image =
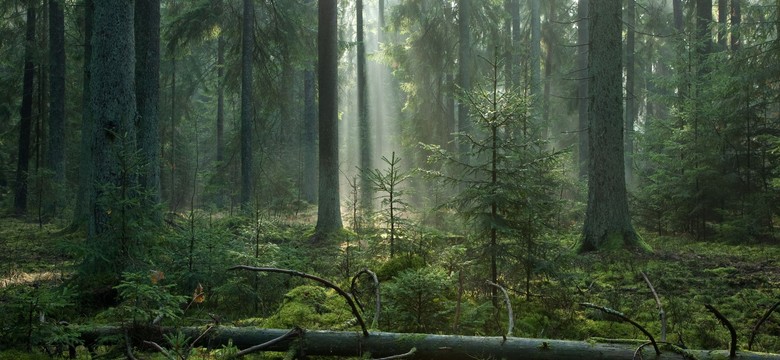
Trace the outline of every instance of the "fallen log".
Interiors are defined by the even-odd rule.
[[[641,349],[642,357],[636,354],[637,350],[643,344],[643,340],[601,340],[582,341],[518,338],[420,334],[373,332],[367,337],[358,332],[308,330],[293,338],[289,337],[263,349],[263,351],[288,351],[291,346],[300,346],[305,355],[348,357],[363,356],[367,354],[374,358],[383,358],[406,353],[405,359],[466,360],[485,358],[520,359],[607,359],[622,360],[635,358],[654,359],[729,359],[729,350],[694,350],[677,348],[670,345],[661,346],[662,353],[657,358],[653,350]],[[228,344],[229,339],[238,349],[246,349],[284,336],[289,330],[246,327],[221,327],[212,330],[209,336],[203,337],[200,344],[193,345],[215,348]],[[79,329],[85,344],[94,343],[100,338],[124,333],[124,328],[107,326]],[[192,339],[198,338],[204,329],[195,327],[159,328],[153,331],[144,331],[145,335],[181,332]],[[737,351],[734,359],[767,360],[780,360],[780,355],[747,351]]]

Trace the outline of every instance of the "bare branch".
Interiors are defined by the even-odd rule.
[[[356,292],[356,282],[360,275],[364,274],[368,274],[372,279],[374,284],[375,294],[375,309],[374,316],[371,327],[372,329],[376,329],[378,325],[379,318],[381,310],[381,297],[380,284],[377,275],[372,271],[366,268],[358,272],[352,279],[351,286],[351,290],[353,294]],[[359,304],[357,297],[355,297],[356,302]]]
[[[296,337],[301,335],[305,332],[300,327],[295,327],[288,332],[276,338],[261,344],[256,345],[245,349],[235,354],[232,358],[236,358],[244,356],[254,352],[260,351],[275,344],[292,337]]]
[[[752,345],[754,341],[754,339],[761,325],[767,320],[774,310],[780,307],[780,302],[777,302],[767,311],[757,323],[753,329],[748,343],[748,350],[752,350]]]
[[[501,290],[503,294],[506,305],[508,316],[508,326],[507,330],[506,337],[512,337],[513,335],[514,321],[513,312],[509,297],[506,289],[498,284],[494,283],[490,281],[487,281],[488,284],[497,288]]]
[[[705,308],[711,312],[721,323],[725,327],[729,330],[731,338],[730,349],[729,347],[730,357],[735,357],[737,348],[737,339],[736,332],[729,320],[710,304],[705,304]]]
[[[255,267],[243,265],[237,265],[226,270],[245,270],[257,272],[266,272],[281,273],[305,278],[319,282],[324,285],[335,290],[340,295],[345,299],[350,307],[353,314],[356,318],[362,330],[364,337],[368,337],[369,334],[364,321],[351,296],[341,288],[329,281],[319,277],[305,273],[293,270],[273,268],[261,267]]]
[[[646,282],[652,293],[655,299],[658,308],[659,318],[661,322],[661,342],[666,342],[666,318],[661,301],[657,293],[649,279],[644,272],[640,272]]]
[[[416,353],[417,348],[412,348],[411,350],[406,353],[397,355],[374,359],[372,360],[388,360],[403,359],[411,356]]]
[[[622,313],[610,308],[605,307],[597,305],[590,303],[579,303],[580,306],[592,308],[600,310],[606,313],[617,317],[624,321],[628,322],[637,328],[647,336],[652,344],[656,353],[656,355],[660,355],[661,353],[655,340],[651,334],[639,324],[629,318]]]

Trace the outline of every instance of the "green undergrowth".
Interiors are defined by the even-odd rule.
[[[400,238],[413,246],[389,258],[384,237],[343,231],[329,238],[327,244],[312,244],[312,225],[271,218],[220,217],[198,212],[176,219],[177,226],[159,230],[146,258],[127,273],[117,290],[117,302],[91,312],[80,311],[78,296],[68,282],[80,255],[78,234],[61,236],[55,228],[6,219],[0,220],[0,272],[5,282],[0,285],[1,340],[13,339],[14,344],[0,342],[0,360],[21,352],[32,358],[79,341],[60,322],[87,324],[117,324],[149,321],[161,314],[160,326],[200,326],[217,321],[225,325],[360,331],[344,298],[317,282],[287,275],[227,269],[234,264],[291,269],[319,276],[349,290],[352,276],[362,269],[374,269],[381,283],[382,309],[375,322],[374,285],[366,273],[357,280],[354,291],[369,329],[382,331],[497,336],[507,333],[507,318],[502,297],[494,308],[485,281],[488,267],[461,244],[464,239],[432,232]],[[667,318],[666,341],[696,349],[727,349],[729,333],[703,305],[711,304],[730,320],[737,330],[739,349],[745,349],[754,326],[768,308],[780,300],[780,246],[765,244],[739,245],[694,241],[678,237],[642,236],[653,252],[619,250],[576,255],[575,244],[578,233],[546,239],[531,282],[526,285],[522,266],[502,265],[500,283],[508,290],[514,313],[513,336],[561,339],[645,339],[639,330],[611,315],[578,304],[590,303],[616,310],[646,327],[658,340],[662,340],[658,305],[642,274],[651,281]],[[780,352],[780,314],[775,313],[762,325],[752,346],[755,351]],[[106,349],[105,354],[122,354],[123,348]],[[284,358],[284,354],[266,354],[256,358]],[[31,278],[31,274],[55,273],[49,277]],[[6,324],[27,324],[17,328]],[[38,314],[46,315],[41,323]]]

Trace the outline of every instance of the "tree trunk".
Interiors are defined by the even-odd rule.
[[[90,91],[91,73],[91,55],[92,47],[91,43],[94,6],[93,0],[85,0],[83,4],[84,10],[84,54],[82,100],[82,116],[79,164],[78,191],[76,195],[76,205],[74,209],[73,219],[70,228],[74,230],[88,225],[88,221],[94,201],[92,188],[94,184],[94,167],[92,143],[95,136],[95,125],[90,110],[91,95]]]
[[[364,28],[363,13],[363,0],[356,0],[356,23],[357,61],[358,123],[359,130],[360,152],[361,183],[361,208],[366,215],[371,213],[372,209],[373,195],[373,188],[367,172],[371,170],[372,162],[372,156],[371,152],[372,148],[368,103],[368,93],[366,67],[366,58]]]
[[[17,216],[21,216],[25,214],[27,210],[28,182],[28,178],[30,151],[30,142],[32,119],[33,87],[34,75],[35,70],[33,60],[33,55],[35,47],[36,18],[35,5],[33,1],[28,1],[26,20],[25,53],[24,58],[22,100],[20,111],[20,123],[19,132],[17,165],[14,200],[14,211]]]
[[[135,31],[136,59],[135,68],[136,102],[139,117],[137,123],[137,144],[143,166],[140,175],[140,183],[143,193],[143,203],[145,208],[152,212],[149,218],[156,222],[161,222],[162,216],[157,205],[160,203],[160,162],[159,105],[160,34],[160,0],[135,0]]]
[[[577,9],[578,15],[578,28],[577,67],[579,75],[577,88],[578,94],[578,153],[579,175],[580,179],[585,179],[588,174],[588,105],[589,101],[588,92],[588,51],[589,33],[588,29],[589,25],[589,0],[579,0]]]
[[[728,0],[718,0],[718,28],[717,35],[718,51],[727,51],[728,24],[728,17],[729,11]]]
[[[319,240],[332,232],[342,228],[342,222],[340,210],[339,183],[338,124],[338,13],[336,0],[320,0],[318,11],[318,46],[319,104],[319,192],[318,215],[316,230]]]
[[[741,0],[731,0],[731,34],[730,43],[732,51],[738,51],[741,46],[740,36],[741,14]],[[776,31],[780,31],[780,18],[777,18],[778,26]],[[780,13],[780,4],[779,2],[776,10]]]
[[[635,32],[636,4],[636,0],[627,0],[626,15],[626,44],[625,57],[626,61],[625,68],[626,75],[625,114],[625,125],[624,129],[625,143],[625,160],[624,168],[627,185],[630,187],[634,185],[634,165],[633,161],[634,155],[634,125],[637,114],[637,108],[635,92],[636,88],[635,46]]]
[[[253,104],[252,87],[252,63],[254,44],[254,34],[253,30],[254,20],[254,11],[253,0],[243,0],[242,35],[242,46],[241,69],[242,73],[241,84],[241,116],[240,135],[241,167],[241,179],[240,202],[243,211],[248,211],[252,190],[252,131],[253,113],[252,108]]]
[[[459,19],[458,23],[459,39],[459,50],[458,57],[459,71],[457,80],[462,92],[467,93],[471,90],[471,66],[472,61],[470,28],[471,6],[472,0],[458,0],[458,13]],[[469,118],[469,110],[468,105],[463,101],[458,102],[458,132],[467,133],[471,130],[471,121]],[[464,158],[460,159],[463,163],[468,163],[466,156],[469,150],[467,142],[459,142],[459,152]]]
[[[621,54],[621,0],[599,0],[590,2],[590,14],[589,31],[591,38],[589,50],[589,92],[590,96],[589,121],[589,156],[588,202],[580,251],[589,251],[627,247],[641,247],[641,243],[631,223],[628,207],[624,168],[623,129],[623,94],[621,57],[614,54]]]
[[[94,143],[93,141],[95,172],[94,184],[95,200],[90,216],[90,231],[87,245],[96,250],[88,253],[85,263],[89,265],[88,269],[97,273],[108,271],[117,278],[127,259],[127,243],[116,243],[117,238],[127,235],[114,227],[120,219],[112,221],[112,217],[127,216],[119,211],[124,205],[116,202],[124,202],[132,196],[126,192],[136,186],[132,176],[132,162],[136,147],[136,105],[134,85],[135,56],[133,32],[133,3],[123,0],[101,0],[95,2],[93,22],[90,91],[91,97],[89,110],[95,122]]]
[[[224,154],[225,147],[224,138],[224,73],[225,61],[224,57],[225,47],[225,42],[223,34],[220,34],[218,38],[217,53],[217,99],[216,134],[216,172],[220,183],[217,188],[216,201],[216,205],[218,209],[222,209],[224,205],[224,192],[225,188],[224,184],[225,178],[223,174],[226,168]]]
[[[300,346],[301,351],[310,356],[361,357],[369,355],[373,358],[382,358],[409,353],[414,348],[413,352],[403,359],[454,360],[491,359],[523,359],[527,360],[574,359],[625,360],[633,358],[638,347],[647,340],[619,340],[612,342],[577,341],[507,337],[490,337],[373,332],[365,338],[360,332],[309,330],[298,336],[290,336],[260,350],[264,351],[287,352],[294,346]],[[214,349],[230,342],[239,349],[245,349],[283,337],[290,330],[226,327],[220,327],[207,336],[208,345]],[[662,354],[656,358],[652,346],[646,346],[641,349],[644,357],[660,360],[678,360],[694,358],[703,360],[724,359],[729,357],[728,350],[699,350],[662,348]],[[86,344],[95,344],[98,338],[124,334],[124,329],[119,327],[100,327],[81,330],[81,336]],[[780,360],[780,355],[764,353],[738,351],[734,359]],[[186,328],[165,328],[162,333],[173,334],[180,331],[191,339],[199,338],[203,328],[190,327]],[[155,333],[160,334],[159,330],[147,331],[146,334]],[[161,337],[152,341],[161,342],[166,341]],[[146,338],[138,340],[151,340]]]
[[[521,40],[521,34],[520,7],[519,0],[510,0],[512,12],[511,11],[512,25],[512,44],[514,55],[512,60],[513,64],[513,68],[511,78],[511,85],[515,88],[519,88],[521,84],[521,49],[522,45]]]
[[[697,47],[696,45],[697,53],[702,57],[699,61],[703,60],[703,57],[712,52],[713,44],[710,26],[712,22],[712,0],[696,0],[696,13]]]
[[[47,149],[47,168],[52,171],[54,190],[52,203],[48,205],[51,215],[56,215],[62,205],[62,195],[65,182],[65,61],[64,12],[61,3],[55,0],[49,0],[49,6],[50,12],[49,16],[50,82],[49,135],[49,141]]]
[[[531,39],[529,59],[530,71],[531,119],[534,127],[540,129],[546,125],[541,123],[542,102],[541,57],[541,17],[540,0],[530,0],[531,10]],[[541,133],[536,133],[533,135],[541,135]]]
[[[304,184],[303,191],[305,200],[310,203],[314,204],[317,200],[317,176],[318,172],[317,155],[317,120],[315,94],[316,80],[314,71],[307,68],[304,72],[304,145],[305,149],[304,158]]]
[[[542,129],[541,138],[546,140],[549,136],[548,132],[550,125],[550,103],[552,80],[553,58],[554,60],[555,39],[554,28],[557,24],[556,12],[557,6],[555,0],[548,0],[549,8],[549,12],[547,17],[546,26],[544,30],[544,39],[547,49],[545,56],[544,67],[544,78],[542,106]]]

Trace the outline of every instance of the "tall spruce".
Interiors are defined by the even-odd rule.
[[[156,221],[161,221],[161,214],[157,206],[160,202],[160,158],[159,105],[160,33],[160,0],[135,0],[135,22],[134,26],[135,38],[135,71],[136,103],[138,113],[137,130],[137,143],[143,165],[140,178],[144,199],[145,206],[152,213],[150,217]]]
[[[343,227],[340,210],[339,185],[338,123],[338,19],[337,0],[320,0],[318,11],[318,36],[317,40],[318,52],[319,102],[319,191],[318,214],[316,229],[318,241],[326,238],[328,234]]]
[[[48,129],[47,168],[51,171],[53,176],[54,194],[52,203],[48,205],[50,212],[56,213],[63,204],[61,198],[62,188],[65,184],[65,69],[66,62],[65,43],[64,11],[60,1],[49,0],[49,63],[50,73],[49,78],[50,84]]]
[[[635,38],[636,8],[636,0],[627,0],[625,19],[626,29],[625,64],[626,91],[625,98],[625,114],[624,137],[625,141],[624,145],[625,151],[624,165],[625,169],[626,182],[629,187],[634,186],[634,125],[637,117],[636,80],[635,52],[636,42]]]
[[[578,18],[577,31],[578,40],[577,45],[577,69],[579,76],[577,80],[578,124],[578,164],[579,176],[582,180],[587,177],[588,169],[588,109],[589,105],[588,88],[588,61],[589,33],[588,29],[589,25],[589,0],[578,0],[577,15]]]
[[[27,0],[26,21],[25,49],[23,71],[22,101],[20,111],[20,124],[19,128],[17,164],[14,199],[14,211],[17,216],[25,215],[27,209],[28,183],[28,177],[30,154],[30,141],[32,121],[33,91],[35,67],[34,60],[35,45],[36,21],[36,15],[35,2],[31,0]]]
[[[241,104],[240,137],[241,169],[241,179],[240,202],[242,209],[246,211],[249,210],[249,204],[252,192],[252,134],[253,112],[252,77],[252,63],[254,47],[254,9],[253,0],[243,0],[242,32],[241,53]]]
[[[95,122],[95,130],[92,145],[94,152],[94,181],[92,189],[95,201],[91,204],[88,240],[89,251],[85,260],[85,270],[93,274],[103,274],[115,282],[126,264],[133,246],[123,228],[117,228],[118,222],[125,225],[125,211],[135,203],[128,200],[134,196],[132,189],[137,188],[133,167],[136,145],[136,105],[134,84],[135,56],[133,24],[134,20],[133,3],[123,0],[101,0],[94,3],[90,81],[90,96],[89,111]]]
[[[82,110],[81,136],[79,148],[79,155],[78,190],[76,196],[76,204],[74,208],[72,222],[70,228],[74,230],[87,227],[90,215],[90,210],[94,201],[92,188],[94,180],[94,167],[92,142],[94,138],[95,127],[90,108],[91,94],[90,90],[91,76],[91,53],[92,49],[91,40],[93,30],[94,0],[83,0],[84,18],[84,41],[83,46],[84,62],[82,70],[83,83],[81,104]]]
[[[366,66],[366,55],[364,29],[363,0],[356,0],[356,18],[357,72],[358,119],[360,150],[359,158],[360,167],[364,172],[361,176],[361,206],[363,211],[368,214],[372,211],[373,193],[373,186],[371,180],[365,172],[370,171],[372,164],[372,153],[371,126],[369,118],[368,99],[368,92]]]
[[[624,169],[623,134],[623,93],[621,56],[614,56],[621,53],[622,41],[621,0],[599,0],[590,2],[589,32],[591,40],[589,44],[589,122],[588,201],[580,251],[590,251],[623,247],[640,248],[641,242],[631,223],[629,212]]]

